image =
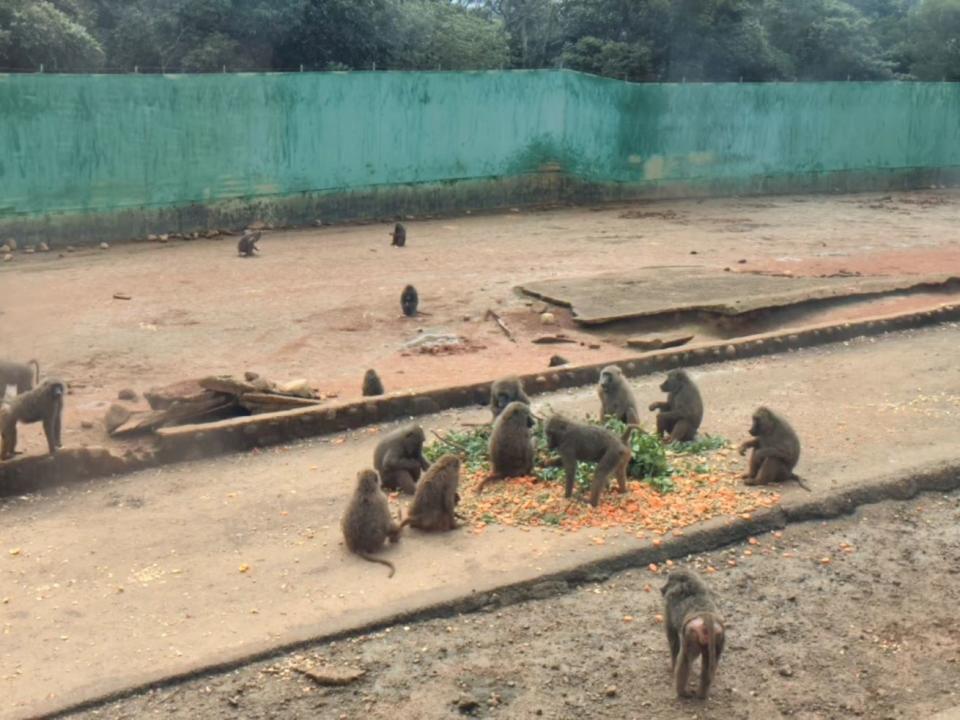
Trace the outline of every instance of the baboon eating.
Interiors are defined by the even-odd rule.
[[[692,441],[695,437],[703,418],[703,405],[701,396],[695,383],[683,369],[669,371],[664,382],[660,385],[660,389],[668,394],[667,401],[653,402],[649,407],[650,411],[659,410],[656,422],[656,429],[658,437],[667,434],[670,442],[679,442]]]
[[[262,234],[260,231],[245,233],[238,242],[238,255],[245,257],[250,257],[255,255],[259,251],[257,244]]]
[[[406,239],[406,231],[404,225],[398,222],[395,225],[394,231],[390,234],[392,238],[391,246],[404,247]]]
[[[369,368],[364,375],[362,390],[363,396],[376,396],[384,394],[384,387],[381,380],[375,370]]]
[[[360,471],[357,476],[357,485],[341,521],[341,528],[347,548],[352,552],[369,561],[385,565],[390,569],[389,578],[394,575],[395,567],[390,561],[375,557],[371,553],[380,550],[387,538],[392,544],[398,541],[401,528],[391,517],[388,499],[381,489],[379,477],[375,471],[368,469]]]
[[[571,498],[578,462],[596,462],[597,466],[591,486],[590,502],[595,508],[598,504],[601,492],[607,487],[608,478],[612,475],[617,476],[619,493],[626,493],[626,470],[632,454],[625,442],[603,427],[573,421],[558,415],[548,418],[545,428],[548,447],[559,454],[565,473],[565,497]],[[629,436],[633,428],[628,427],[625,434]]]
[[[61,436],[62,411],[66,386],[61,380],[47,379],[37,387],[13,398],[9,403],[0,405],[0,460],[10,459],[16,454],[17,434],[17,422],[28,423],[42,422],[50,454],[54,454],[58,448],[62,447]]]
[[[374,465],[381,478],[383,487],[413,495],[416,490],[416,483],[422,472],[431,466],[422,453],[425,436],[422,428],[416,425],[410,425],[398,429],[384,437],[375,448],[374,457]]]
[[[681,569],[670,574],[666,584],[660,589],[665,601],[665,625],[671,656],[671,667],[674,673],[675,685],[678,697],[689,697],[688,683],[691,663],[699,656],[701,664],[698,698],[705,699],[714,676],[724,645],[724,623],[717,609],[711,593],[698,575],[691,570]]]
[[[601,400],[601,417],[613,416],[622,422],[632,425],[639,424],[640,418],[636,400],[632,389],[624,377],[622,371],[618,366],[610,365],[601,370],[598,387],[598,394]]]
[[[404,289],[401,296],[401,306],[403,314],[408,317],[412,317],[416,315],[418,311],[418,304],[419,300],[417,291],[413,285],[407,285]]]
[[[494,421],[510,403],[520,402],[529,406],[531,401],[524,391],[522,382],[517,376],[508,376],[492,383],[490,394],[490,405]]]
[[[25,363],[20,363],[12,361],[0,360],[0,399],[4,396],[7,387],[15,384],[18,394],[24,393],[34,388],[35,383],[39,383],[40,370],[37,360],[32,359]]]
[[[742,456],[746,450],[752,448],[748,472],[742,476],[747,485],[762,485],[790,480],[795,480],[803,487],[809,490],[799,477],[792,472],[800,457],[800,443],[797,434],[786,420],[765,406],[761,406],[754,412],[749,432],[752,438],[740,444],[738,451]]]
[[[401,528],[409,524],[413,527],[425,531],[448,531],[456,528],[456,506],[459,499],[458,491],[460,460],[456,455],[448,454],[438,459],[429,469],[417,485],[416,492],[407,515],[400,524]]]
[[[535,442],[532,433],[535,422],[529,406],[521,402],[511,402],[503,411],[494,423],[488,446],[492,472],[477,486],[477,493],[481,492],[487,483],[497,479],[530,475],[534,466]]]

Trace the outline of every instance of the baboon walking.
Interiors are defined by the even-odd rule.
[[[16,454],[17,434],[17,422],[28,423],[42,422],[50,454],[54,454],[58,448],[62,447],[61,434],[62,411],[66,387],[62,381],[54,379],[47,379],[37,387],[14,397],[10,402],[0,406],[0,460],[10,459]]]
[[[666,583],[661,589],[665,604],[665,627],[671,655],[671,667],[674,673],[675,685],[678,697],[690,697],[688,686],[691,664],[698,656],[701,660],[701,665],[698,697],[705,700],[714,676],[724,646],[725,628],[711,593],[698,575],[691,570],[681,569],[670,574]]]
[[[565,497],[571,497],[578,462],[596,462],[597,466],[591,486],[590,502],[595,508],[598,504],[601,492],[607,487],[608,478],[613,475],[617,478],[619,493],[626,493],[626,473],[632,452],[621,439],[605,428],[573,421],[558,415],[548,418],[545,428],[548,447],[559,454],[565,473]],[[628,427],[626,435],[632,433],[632,428]]]
[[[393,520],[390,514],[388,499],[381,489],[379,477],[375,471],[368,469],[360,471],[357,476],[357,485],[341,521],[341,528],[347,548],[352,552],[369,561],[386,565],[390,570],[389,577],[394,576],[395,566],[390,561],[371,555],[382,548],[385,541],[389,539],[390,543],[397,543],[402,528]]]

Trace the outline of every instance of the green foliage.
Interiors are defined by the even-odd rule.
[[[917,78],[924,80],[937,80],[960,81],[960,0],[924,0],[916,12],[910,34],[908,54],[913,58],[912,71]]]
[[[673,471],[668,461],[664,446],[658,437],[643,432],[633,432],[631,442],[632,460],[628,468],[628,476],[645,481],[662,493],[676,490],[671,478]],[[448,431],[444,433],[447,443],[437,440],[426,445],[423,453],[431,463],[446,453],[458,454],[468,472],[489,471],[488,443],[492,428],[488,425],[460,431]],[[538,424],[535,430],[537,453],[534,474],[544,481],[564,483],[564,469],[554,464],[555,456],[548,450],[543,424]],[[582,490],[589,489],[596,467],[595,463],[578,463],[575,484]],[[611,417],[602,425],[620,437],[627,426]]]
[[[100,44],[78,20],[51,2],[44,0],[0,0],[0,66],[16,69],[37,70],[41,64],[49,71],[76,72],[86,72],[98,69],[104,63],[104,53]]]
[[[636,81],[650,79],[652,75],[651,52],[649,48],[638,43],[630,44],[588,36],[579,39],[575,44],[567,46],[562,53],[562,60],[564,67],[593,74]]]
[[[397,7],[395,43],[391,50],[391,67],[403,69],[440,68],[447,70],[491,69],[509,65],[509,52],[507,38],[500,21],[492,22],[481,14],[442,0],[409,0]]]
[[[702,434],[694,441],[673,443],[669,445],[669,449],[673,452],[679,454],[700,454],[728,447],[729,443],[726,439],[720,436],[714,436]]]

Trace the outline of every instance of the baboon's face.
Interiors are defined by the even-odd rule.
[[[685,378],[682,374],[676,371],[671,371],[667,376],[664,382],[660,385],[660,389],[664,392],[669,393],[674,393],[679,391],[683,384]]]
[[[604,390],[610,389],[615,383],[620,373],[619,368],[610,368],[602,370],[599,383]]]
[[[750,430],[750,435],[755,437],[763,435],[767,433],[772,425],[769,413],[764,409],[760,409],[754,413]]]

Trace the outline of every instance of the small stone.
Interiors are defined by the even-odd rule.
[[[732,358],[736,356],[737,352],[736,348],[733,344],[726,346],[725,351],[727,357]]]
[[[151,242],[155,242],[159,239],[157,235],[153,234],[148,234],[147,239],[147,240]]]
[[[94,423],[88,420],[84,420],[80,422],[83,429],[91,429],[94,427]]]
[[[0,253],[9,253],[12,249],[9,245],[5,244],[1,246],[0,247]]]
[[[784,666],[779,669],[779,674],[784,677],[792,677],[794,673],[790,666]]]
[[[48,252],[50,249],[47,243],[45,242],[40,242],[37,247],[38,252]]]
[[[747,260],[745,259],[741,259],[737,261],[739,265],[740,264],[746,264],[747,262]]]
[[[13,238],[8,238],[6,241],[6,245],[12,250],[16,250],[18,246],[18,245],[17,241]]]
[[[564,365],[569,364],[569,360],[559,355],[554,355],[550,358],[549,365],[551,367],[555,367]]]
[[[134,390],[130,388],[123,388],[118,393],[118,399],[126,401],[136,402],[139,398],[138,394]]]
[[[33,254],[35,253],[35,249],[33,246],[29,246],[24,248],[24,252],[27,254]]]
[[[618,690],[616,686],[612,685],[605,688],[605,693],[606,697],[612,698],[617,696]]]
[[[476,712],[480,708],[480,704],[474,697],[467,695],[462,695],[456,702],[457,708],[460,713],[468,715]]]
[[[6,253],[3,257],[3,261],[6,262],[12,261],[13,257],[14,256],[10,253]]]
[[[105,415],[104,422],[108,433],[111,433],[125,423],[132,415],[131,411],[126,407],[116,404],[112,404]]]
[[[106,242],[101,242],[98,247],[102,250],[104,250],[109,249],[110,245]]]
[[[556,318],[554,314],[549,312],[545,312],[540,315],[540,320],[542,325],[552,325],[556,324]]]
[[[158,242],[162,243],[166,243],[169,239],[169,235],[167,234],[162,234],[158,236]]]

